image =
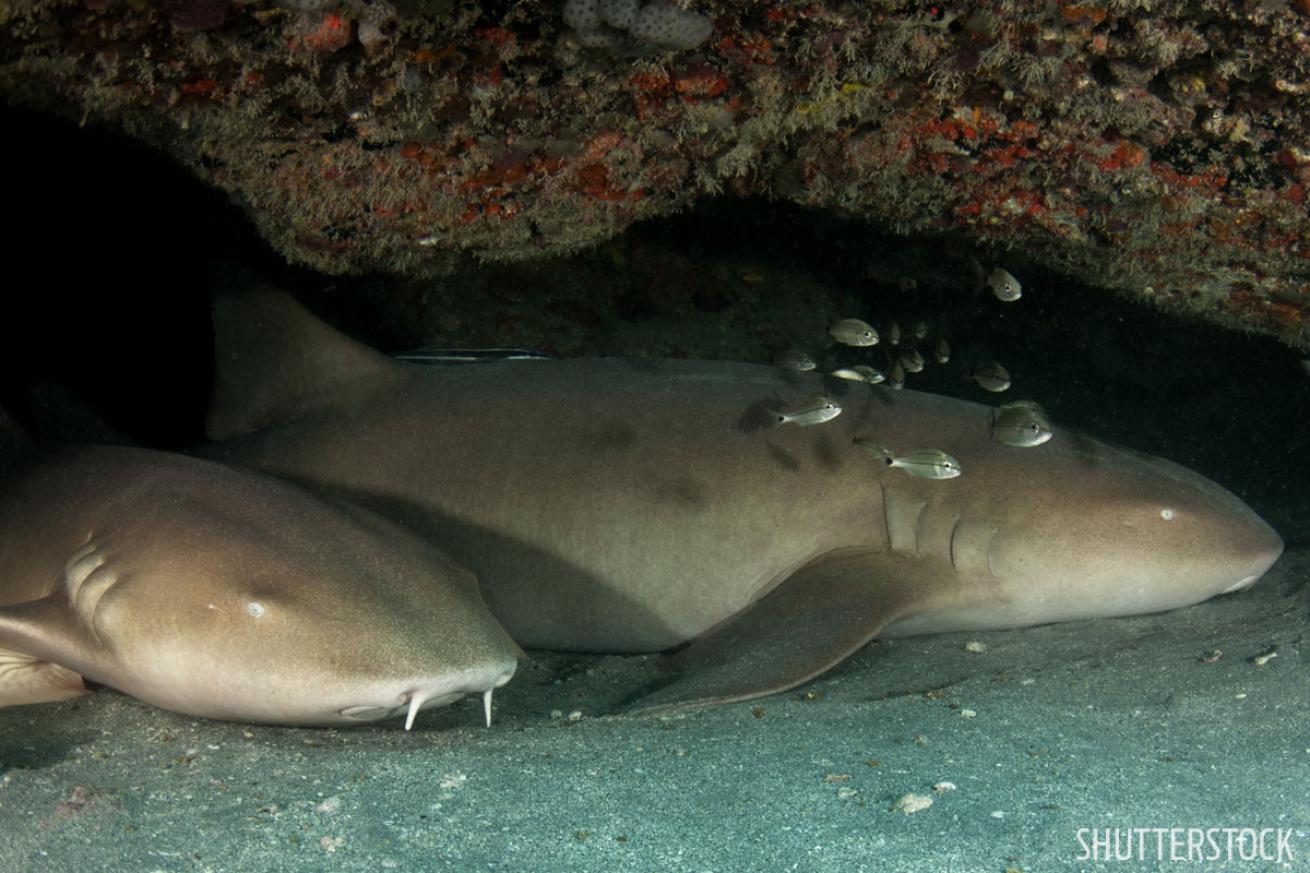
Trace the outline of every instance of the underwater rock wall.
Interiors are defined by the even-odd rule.
[[[165,152],[242,205],[269,241],[289,259],[328,272],[443,273],[467,258],[503,262],[574,251],[613,236],[637,220],[677,211],[705,193],[761,194],[852,214],[906,234],[953,232],[1016,263],[1039,264],[1086,282],[1310,348],[1310,222],[1305,201],[1310,179],[1310,2],[1117,4],[978,1],[948,4],[696,1],[683,6],[713,25],[707,40],[688,49],[590,47],[565,23],[562,2],[473,3],[448,0],[246,2],[242,0],[0,0],[0,91],[9,102],[123,130]]]

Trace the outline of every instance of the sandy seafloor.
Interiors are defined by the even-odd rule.
[[[1310,549],[1291,550],[1253,590],[1166,614],[989,633],[941,635],[872,645],[817,682],[789,694],[672,717],[628,717],[609,714],[658,674],[652,657],[539,655],[498,693],[495,724],[486,730],[476,701],[424,713],[410,735],[396,722],[349,731],[253,727],[183,718],[104,690],[70,703],[0,710],[0,867],[5,871],[290,871],[294,870],[789,871],[1310,870]],[[1080,862],[1077,830],[1112,827],[1240,827],[1293,829],[1291,862],[1202,863]],[[933,806],[908,816],[890,807],[909,792],[934,797]],[[957,789],[934,794],[931,786],[948,780]],[[1201,658],[1215,648],[1224,655],[1209,665]],[[1277,651],[1262,667],[1249,659]],[[965,651],[975,639],[986,652]]]

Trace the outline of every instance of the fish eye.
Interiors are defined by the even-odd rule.
[[[1167,507],[1160,510],[1160,517],[1166,521],[1170,521],[1174,519],[1175,513],[1173,509]]]

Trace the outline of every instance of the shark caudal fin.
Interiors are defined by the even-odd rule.
[[[339,403],[360,386],[376,387],[377,382],[397,377],[401,365],[382,354],[343,335],[313,315],[296,300],[261,277],[234,267],[216,268],[210,279],[214,294],[215,374],[206,432],[209,439],[220,440],[238,436]]]

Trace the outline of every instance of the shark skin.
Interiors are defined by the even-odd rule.
[[[405,524],[478,574],[489,607],[518,643],[526,648],[623,653],[683,649],[665,660],[677,678],[644,702],[654,709],[743,700],[791,688],[821,674],[875,637],[1005,628],[1170,610],[1252,585],[1282,553],[1279,536],[1234,495],[1194,472],[1069,431],[1034,449],[1001,445],[990,438],[991,408],[965,401],[740,363],[705,361],[586,359],[431,368],[391,360],[335,332],[282,292],[265,287],[215,301],[217,368],[208,457],[273,473],[361,504]],[[912,478],[852,444],[865,436],[899,451],[940,448],[961,461],[964,475],[946,481]],[[823,391],[843,405],[840,417],[819,426],[777,425],[774,413]]]
[[[490,691],[512,677],[519,650],[486,609],[474,576],[422,540],[366,510],[325,501],[287,483],[195,458],[133,448],[89,447],[52,452],[0,481],[0,707],[66,699],[86,693],[85,678],[181,714],[225,720],[293,725],[356,725],[404,714],[409,728],[419,709],[448,703],[469,693],[484,694],[489,719]]]

